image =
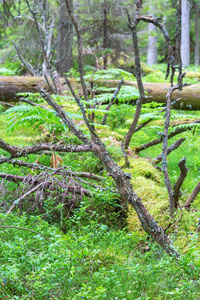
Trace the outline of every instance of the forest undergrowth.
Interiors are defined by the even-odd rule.
[[[0,209],[0,299],[70,299],[117,299],[121,300],[138,299],[198,299],[200,289],[199,264],[200,250],[199,235],[196,231],[199,219],[199,194],[196,198],[190,211],[180,206],[175,215],[175,220],[167,232],[182,255],[178,261],[170,257],[144,233],[133,210],[126,206],[114,189],[112,180],[107,180],[101,190],[91,185],[90,190],[94,198],[83,197],[67,217],[62,203],[56,202],[56,194],[44,200],[44,211],[33,209],[28,204],[36,195],[26,198],[25,211],[16,210],[6,215],[5,206]],[[142,199],[148,210],[164,229],[171,221],[168,209],[168,198],[161,171],[153,166],[152,159],[162,152],[161,144],[135,154],[134,148],[156,137],[163,125],[163,115],[156,115],[160,108],[154,103],[143,105],[140,123],[154,114],[154,121],[133,135],[129,155],[130,167],[125,169],[132,177],[133,188]],[[57,116],[47,112],[40,118],[40,109],[33,109],[26,105],[21,105],[6,111],[2,107],[0,117],[0,136],[10,145],[25,146],[40,142],[68,141],[77,139],[57,121]],[[100,126],[103,111],[96,111],[95,116],[96,130],[117,162],[123,167],[124,161],[121,144],[134,115],[135,107],[127,103],[128,99],[111,107],[106,126]],[[184,204],[199,180],[200,158],[198,154],[200,139],[200,130],[198,124],[180,136],[186,138],[183,144],[168,156],[170,178],[174,184],[179,175],[178,160],[187,156],[188,175],[182,187],[181,205]],[[73,172],[90,172],[103,176],[105,171],[97,158],[90,153],[71,153],[59,154],[61,165],[66,164]],[[20,194],[15,183],[2,180],[0,184],[0,203],[5,202],[8,209]],[[200,118],[200,111],[183,111],[173,110],[171,124],[183,126],[184,121],[189,121]],[[57,100],[78,125],[82,124],[79,109],[68,96],[67,100],[61,97]],[[52,153],[46,155],[28,155],[28,161],[52,168]],[[26,170],[15,165],[3,164],[0,168],[1,172],[22,175],[26,174]],[[169,146],[175,142],[176,137],[169,140]],[[4,151],[0,149],[0,155],[5,155]],[[30,174],[38,172],[31,169]],[[19,228],[2,226],[15,226]],[[28,231],[22,228],[33,230]]]

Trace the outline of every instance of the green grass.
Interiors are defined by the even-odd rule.
[[[0,242],[0,280],[2,284],[0,291],[1,299],[66,299],[100,299],[125,299],[129,300],[136,299],[196,299],[199,295],[200,282],[197,276],[198,269],[189,270],[189,263],[193,263],[193,252],[190,252],[176,264],[174,260],[166,255],[158,246],[149,241],[145,237],[141,238],[137,232],[130,233],[125,230],[112,230],[107,226],[93,222],[78,229],[72,221],[68,223],[69,229],[66,234],[62,234],[55,226],[51,226],[40,218],[23,215],[19,217],[13,215],[7,216],[1,213],[0,218],[4,226],[9,225],[30,228],[44,235],[49,239],[50,243],[39,235],[24,230],[12,229],[1,229]],[[194,239],[193,246],[196,244]]]

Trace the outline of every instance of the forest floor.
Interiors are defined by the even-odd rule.
[[[94,201],[83,198],[80,204],[68,218],[64,217],[62,205],[53,206],[52,199],[44,199],[45,211],[40,215],[37,210],[24,211],[20,214],[17,210],[7,216],[4,209],[0,207],[0,226],[16,226],[33,230],[39,234],[13,228],[0,228],[0,299],[45,299],[67,299],[71,300],[80,299],[113,299],[126,300],[139,299],[143,300],[150,299],[198,299],[200,291],[200,251],[199,234],[196,230],[200,215],[199,194],[196,198],[190,211],[180,207],[177,211],[171,227],[167,232],[181,255],[180,259],[176,261],[170,257],[144,233],[134,212],[129,207],[126,215],[122,219],[121,211],[115,209],[118,204],[118,195],[109,192],[105,193],[99,190]],[[134,148],[158,136],[156,132],[162,130],[164,116],[157,118],[148,126],[134,134],[130,146],[131,150],[129,154],[130,166],[126,171],[131,174],[133,187],[157,222],[165,228],[172,221],[169,216],[168,205],[168,198],[161,170],[153,168],[152,159],[162,152],[161,144],[140,152],[138,156],[134,154]],[[48,126],[33,124],[33,112],[27,109],[22,119],[22,110],[16,109],[4,112],[2,108],[0,116],[0,137],[12,145],[25,146],[44,141],[52,141],[55,137],[52,131],[51,124],[47,122],[48,116],[43,117]],[[187,138],[180,147],[169,155],[168,162],[170,177],[173,185],[179,175],[178,161],[183,157],[187,157],[188,175],[182,187],[181,205],[183,205],[199,181],[200,159],[199,153],[200,135],[200,128],[196,126],[191,130],[179,136]],[[121,144],[134,115],[135,107],[124,103],[111,106],[106,127],[97,126],[97,131],[107,147],[110,153],[120,165],[124,166],[124,161]],[[91,172],[103,175],[103,170],[98,160],[89,153],[81,154],[70,154],[61,157],[63,162],[75,171]],[[13,183],[2,181],[0,185],[0,202],[5,201],[8,208],[18,196],[17,186]],[[200,111],[183,111],[172,110],[172,125],[181,125],[186,120],[200,119]],[[77,125],[82,124],[78,107],[71,100],[57,99],[72,118],[76,119]],[[24,175],[26,170],[9,164],[2,164],[0,168],[0,172]],[[160,108],[148,104],[143,107],[140,122],[151,115],[155,115]],[[39,163],[51,167],[51,159],[49,155],[39,157]],[[74,139],[70,134],[63,131],[61,139]],[[29,155],[29,161],[34,162],[38,159],[38,155]],[[100,122],[102,114],[99,110],[96,114],[96,123]],[[106,182],[107,187],[112,189],[112,182]],[[178,138],[169,139],[169,146]],[[0,149],[0,155],[5,155],[4,151]],[[44,239],[40,234],[44,235],[48,240]],[[15,127],[12,126],[15,119]]]

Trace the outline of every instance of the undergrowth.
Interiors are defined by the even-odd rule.
[[[57,204],[53,198],[45,199],[45,211],[41,214],[37,211],[30,210],[20,215],[18,210],[15,214],[8,215],[1,209],[0,226],[15,226],[28,228],[46,236],[51,242],[46,241],[41,235],[20,229],[12,228],[0,228],[0,299],[92,299],[117,299],[121,300],[138,299],[198,299],[200,287],[199,272],[199,234],[195,232],[199,218],[199,196],[197,196],[193,205],[194,210],[190,212],[178,209],[174,219],[180,221],[168,231],[173,242],[183,255],[178,262],[169,257],[142,232],[136,213],[129,208],[127,213],[126,206],[120,198],[111,179],[104,182],[104,191],[91,186],[88,190],[96,196],[92,199],[82,198],[68,216],[64,215],[64,206]],[[28,105],[19,105],[0,114],[0,136],[7,142],[13,145],[24,146],[40,142],[58,142],[79,144],[77,140],[52,111],[45,111],[41,108],[34,108]],[[140,195],[145,205],[161,226],[166,227],[171,221],[168,210],[168,198],[161,171],[155,169],[151,163],[151,159],[161,153],[163,145],[159,144],[141,152],[139,157],[130,152],[131,168],[124,170],[132,175],[131,182],[135,191]],[[124,162],[121,144],[130,125],[135,111],[135,106],[127,103],[138,98],[137,89],[132,96],[129,89],[122,89],[118,103],[111,107],[106,126],[96,126],[96,130],[119,165],[124,166]],[[178,161],[185,156],[189,172],[182,188],[181,205],[185,202],[199,180],[200,160],[198,153],[198,146],[200,142],[198,125],[188,125],[193,129],[180,135],[187,140],[168,157],[169,175],[174,184],[179,174]],[[134,134],[130,146],[131,151],[135,147],[158,137],[158,132],[162,132],[164,114],[159,114],[160,107],[156,103],[144,105],[139,122],[143,122],[149,118],[153,119],[149,125]],[[60,155],[63,163],[73,171],[91,172],[105,176],[105,171],[99,160],[90,153],[69,153]],[[70,100],[59,97],[58,101],[64,108],[71,119],[88,134],[77,106]],[[18,196],[18,191],[15,184],[2,181],[0,188],[0,197],[9,207]],[[200,113],[195,111],[178,111],[172,110],[172,125],[181,126],[183,120],[199,119]],[[29,155],[28,162],[36,162],[51,167],[51,153],[39,155]],[[3,163],[0,167],[1,172],[23,175],[27,174],[27,169]],[[95,111],[95,124],[100,124],[106,105]],[[103,100],[110,99],[113,91],[101,88],[103,95],[95,97]],[[111,72],[111,76],[121,76],[121,73]],[[170,146],[177,138],[176,137],[168,141]],[[98,76],[109,76],[109,73],[104,72]],[[4,151],[0,149],[0,155],[7,155]],[[123,73],[128,79],[129,73]],[[30,174],[34,174],[34,170],[29,170]],[[91,99],[92,104],[97,99]],[[159,72],[163,72],[161,66]]]

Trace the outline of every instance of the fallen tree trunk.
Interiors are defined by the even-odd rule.
[[[193,109],[194,110],[199,110],[200,108],[200,84],[193,84],[193,85],[185,87],[184,88],[181,93],[177,90],[173,92],[172,101],[181,98],[173,107],[176,108],[189,110]],[[143,82],[143,84],[145,92],[147,92],[147,96],[148,96],[152,97],[146,102],[156,101],[154,102],[162,103],[166,103],[166,96],[167,92],[166,88],[167,88],[171,87],[169,83],[159,83],[147,82]],[[119,80],[99,80],[94,82],[99,86],[113,87],[117,87]],[[125,80],[124,85],[132,86],[137,88],[137,83],[132,81],[126,81]]]
[[[0,101],[9,102],[15,102],[19,100],[19,96],[15,95],[18,93],[24,93],[28,92],[37,93],[39,88],[43,88],[48,90],[48,86],[45,81],[43,77],[35,77],[13,76],[0,76]],[[184,88],[182,92],[176,91],[173,94],[172,101],[178,98],[182,98],[173,106],[176,108],[191,110],[190,109],[196,110],[200,109],[200,84],[194,84]],[[148,96],[152,97],[147,101],[149,102],[154,101],[160,103],[166,103],[166,89],[171,85],[168,83],[158,83],[144,82],[143,84]],[[94,82],[99,86],[113,87],[117,87],[119,83],[119,80],[98,80]],[[59,78],[59,83],[61,87],[61,90],[67,90],[68,89],[65,83],[65,78]],[[132,81],[125,81],[124,85],[132,86],[137,88],[137,83]],[[70,79],[70,82],[77,85],[78,83],[77,79]]]

